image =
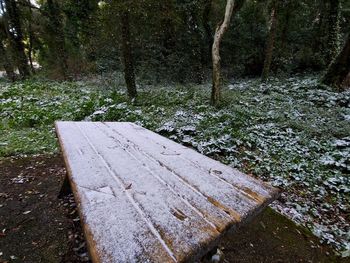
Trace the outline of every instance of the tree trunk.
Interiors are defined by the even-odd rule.
[[[131,100],[133,100],[137,97],[137,93],[135,79],[134,67],[132,55],[132,51],[130,35],[130,23],[129,12],[130,11],[126,10],[121,13],[121,18],[122,40],[122,50],[124,69],[124,76],[127,88],[128,95]]]
[[[68,72],[67,53],[65,43],[65,38],[61,19],[62,21],[61,15],[58,4],[53,0],[47,0],[48,16],[49,21],[47,30],[49,35],[51,39],[48,42],[49,47],[51,55],[53,59],[52,63],[55,63],[60,71],[60,73],[64,79],[69,79]]]
[[[311,47],[315,52],[315,53],[319,52],[323,53],[322,50],[324,50],[326,47],[324,39],[324,37],[327,33],[325,32],[327,32],[326,27],[327,29],[326,17],[327,19],[328,15],[327,5],[325,1],[319,1],[319,4],[317,8],[317,13],[315,18],[313,19],[315,22],[313,26],[313,31],[312,29],[313,34],[311,35],[312,43]]]
[[[2,59],[2,65],[4,68],[7,76],[11,81],[15,81],[16,77],[15,73],[14,72],[13,66],[6,53],[5,47],[4,46],[0,38],[0,55]]]
[[[8,21],[8,30],[11,43],[16,54],[16,60],[18,68],[20,75],[24,78],[30,76],[30,72],[23,42],[23,33],[21,23],[21,19],[19,11],[15,0],[5,0],[6,14]]]
[[[28,56],[30,64],[31,71],[34,75],[35,71],[33,64],[33,37],[32,20],[32,16],[33,14],[31,6],[30,8],[31,3],[30,0],[27,0],[29,10],[28,27],[29,42],[28,51]]]
[[[328,34],[327,45],[327,49],[326,53],[327,55],[326,60],[329,65],[332,61],[337,55],[339,51],[339,44],[340,22],[340,0],[329,0],[329,5],[328,26]]]
[[[211,104],[218,107],[221,97],[221,67],[220,63],[221,59],[220,54],[220,44],[225,32],[227,31],[231,18],[243,5],[244,1],[227,0],[224,19],[222,23],[218,25],[215,32],[214,39],[212,47],[212,55],[213,73],[211,100]]]
[[[270,71],[273,53],[275,40],[277,25],[277,4],[274,0],[271,12],[270,27],[268,38],[265,50],[265,56],[264,65],[262,73],[262,81],[266,81],[268,79]]]
[[[228,28],[232,15],[235,2],[234,0],[227,0],[224,19],[222,23],[217,26],[214,37],[212,48],[213,77],[212,89],[211,100],[211,104],[215,106],[219,104],[221,96],[221,71],[220,73],[221,68],[220,61],[221,61],[220,52],[220,44],[224,34]]]
[[[350,71],[350,34],[349,34],[343,49],[342,50],[338,55],[336,58],[329,67],[327,71],[322,80],[323,84],[331,86],[338,90],[342,90],[342,85],[343,83]]]

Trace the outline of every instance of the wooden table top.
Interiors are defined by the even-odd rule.
[[[193,262],[199,259],[218,244],[223,235],[253,217],[277,197],[279,191],[267,184],[188,148],[132,123],[120,122],[56,122],[56,128],[71,184],[78,206],[91,257],[94,262]]]

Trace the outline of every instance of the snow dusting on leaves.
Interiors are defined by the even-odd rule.
[[[5,85],[0,91],[0,115],[2,119],[1,126],[5,132],[0,134],[1,156],[20,153],[56,152],[57,148],[53,125],[53,120],[130,121],[145,127],[254,176],[270,182],[284,191],[280,199],[272,205],[276,210],[310,229],[324,242],[332,245],[344,256],[349,256],[350,238],[350,133],[350,92],[336,93],[323,87],[318,86],[317,77],[297,77],[285,79],[273,79],[264,85],[257,79],[238,80],[230,81],[223,92],[223,102],[220,108],[209,107],[210,84],[195,86],[163,86],[159,87],[139,86],[139,98],[133,103],[128,102],[124,88],[105,86],[97,80],[92,83],[82,81],[73,83],[37,82],[27,82]]]

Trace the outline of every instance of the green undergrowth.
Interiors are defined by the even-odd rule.
[[[345,255],[350,248],[349,224],[350,198],[350,179],[348,175],[350,170],[350,123],[350,92],[336,93],[318,85],[316,76],[273,79],[263,85],[258,79],[247,79],[229,82],[224,86],[221,106],[217,108],[209,106],[210,84],[196,85],[164,85],[154,86],[140,85],[137,101],[131,104],[128,100],[124,88],[114,82],[97,79],[73,82],[56,82],[41,80],[30,80],[13,84],[1,83],[0,98],[0,157],[42,153],[58,153],[58,147],[54,129],[54,120],[97,121],[131,121],[195,149],[200,152],[262,179],[267,180],[284,189],[285,193],[282,197],[283,204],[276,208],[296,221],[308,227],[325,242],[333,245]]]
[[[2,83],[0,91],[0,115],[1,119],[0,128],[0,156],[5,156],[57,152],[57,145],[54,133],[53,125],[55,120],[81,120],[86,116],[93,112],[101,95],[94,89],[81,84],[70,82],[65,82],[61,83],[41,80],[42,81],[33,81],[29,80],[13,84]]]

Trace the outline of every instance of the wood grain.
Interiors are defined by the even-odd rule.
[[[67,167],[70,181],[77,201],[90,253],[94,262],[192,262],[198,260],[217,244],[225,233],[243,223],[260,211],[278,196],[278,190],[262,182],[143,128],[131,123],[56,122],[56,129]]]

